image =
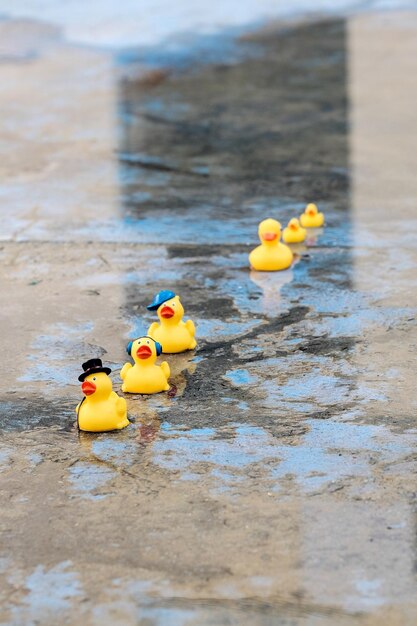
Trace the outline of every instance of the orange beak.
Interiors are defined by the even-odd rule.
[[[82,391],[85,396],[88,396],[93,394],[96,390],[96,385],[90,381],[84,381],[81,386]]]
[[[268,241],[273,241],[277,239],[279,234],[271,232],[267,232],[262,235],[263,240]]]
[[[149,346],[145,345],[141,345],[138,349],[136,353],[139,359],[143,359],[143,360],[148,358],[152,355],[152,351]]]
[[[175,313],[173,309],[172,308],[168,306],[164,306],[161,310],[161,317],[168,319],[173,317]]]
[[[289,225],[290,229],[294,231],[297,231],[298,228],[296,224],[293,223]]]
[[[310,216],[314,216],[316,213],[314,209],[309,209],[308,211],[308,215]]]

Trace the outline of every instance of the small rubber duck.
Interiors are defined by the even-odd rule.
[[[296,218],[292,218],[289,222],[287,226],[283,231],[283,235],[282,237],[284,242],[289,244],[294,243],[300,243],[304,241],[306,237],[306,229],[300,226],[299,220]]]
[[[168,362],[162,362],[161,365],[156,365],[156,359],[162,352],[162,345],[149,336],[143,336],[129,343],[126,349],[128,353],[134,359],[134,366],[130,362],[125,363],[120,373],[121,379],[123,380],[122,389],[123,392],[144,394],[153,394],[169,390],[168,379],[170,375],[170,368]]]
[[[197,344],[195,338],[195,326],[192,320],[183,321],[184,310],[179,297],[173,292],[169,290],[162,290],[155,296],[153,302],[146,309],[157,312],[160,324],[156,322],[152,323],[148,330],[148,334],[162,345],[164,353],[178,353],[194,349]]]
[[[305,211],[300,217],[301,226],[305,228],[318,228],[324,225],[324,214],[318,211],[317,205],[311,203],[306,206]]]
[[[112,389],[112,382],[109,376],[111,370],[107,367],[103,367],[101,359],[96,358],[89,360],[82,364],[83,372],[77,379],[82,383],[81,388],[85,398],[76,406],[77,421],[79,429],[83,431],[94,432],[103,432],[122,429],[129,425],[129,421],[127,417],[127,411],[126,400],[115,393]]]
[[[293,259],[293,253],[286,245],[280,242],[281,232],[281,224],[274,219],[268,218],[259,224],[258,232],[261,244],[252,251],[249,256],[249,261],[252,268],[259,271],[273,271],[284,270],[291,266]]]

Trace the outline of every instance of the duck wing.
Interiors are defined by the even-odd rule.
[[[187,326],[188,331],[193,338],[195,335],[195,326],[194,322],[190,319],[185,322],[186,328]]]
[[[170,367],[167,361],[163,361],[160,366],[167,380],[169,379],[170,375]]]
[[[152,335],[157,329],[159,325],[158,322],[153,322],[150,326],[148,330],[148,334],[151,338],[152,336]]]
[[[132,363],[128,362],[124,364],[120,372],[120,376],[122,380],[124,380],[126,376],[127,371],[132,367]]]
[[[117,398],[116,403],[116,410],[119,415],[122,416],[126,415],[127,410],[127,406],[126,401],[125,399],[115,394]]]

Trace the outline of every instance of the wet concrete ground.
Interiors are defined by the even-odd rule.
[[[417,340],[416,263],[415,90],[417,14],[387,14],[273,25],[232,38],[226,34],[180,54],[133,50],[118,54],[67,44],[53,26],[22,21],[2,21],[1,79],[10,89],[0,95],[5,122],[1,134],[1,263],[2,323],[0,476],[2,493],[0,575],[0,624],[243,625],[415,624],[416,620],[416,406],[413,370]],[[75,431],[74,408],[81,396],[77,379],[82,361],[98,355],[112,367],[115,390],[128,339],[143,332],[154,317],[145,307],[162,287],[176,290],[196,324],[199,344],[195,353],[167,357],[173,373],[171,392],[151,397],[126,397],[132,425],[120,433],[89,435]],[[293,269],[272,275],[248,271],[247,254],[257,242],[257,222],[270,215],[284,222],[315,200],[326,215],[326,227],[297,248]]]

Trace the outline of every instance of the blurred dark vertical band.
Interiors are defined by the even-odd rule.
[[[193,58],[191,49],[187,64],[169,66],[164,56],[164,66],[151,68],[136,79],[128,78],[120,81],[118,98],[121,129],[120,138],[120,172],[124,214],[137,218],[168,211],[182,217],[188,209],[193,209],[193,219],[198,218],[194,209],[201,204],[208,205],[219,218],[240,219],[245,211],[245,202],[256,196],[293,199],[296,204],[304,201],[325,200],[333,203],[342,210],[347,210],[349,185],[347,173],[348,160],[346,62],[346,29],[344,19],[258,32],[235,41],[236,51],[230,64],[226,55],[222,62],[206,64],[198,51]],[[225,209],[219,214],[219,206]]]
[[[341,19],[288,26],[277,25],[235,38],[232,46],[226,37],[216,39],[216,55],[202,54],[203,45],[190,47],[187,58],[165,55],[157,63],[151,52],[125,55],[119,59],[119,68],[125,76],[120,80],[118,98],[120,122],[119,163],[122,216],[150,242],[171,244],[172,255],[181,254],[181,242],[191,245],[218,244],[226,246],[256,239],[257,222],[269,215],[282,219],[295,214],[308,202],[315,201],[331,210],[343,222],[346,234],[349,230],[348,119],[346,53],[346,21]],[[350,253],[345,249],[342,253],[345,267],[350,264]]]

